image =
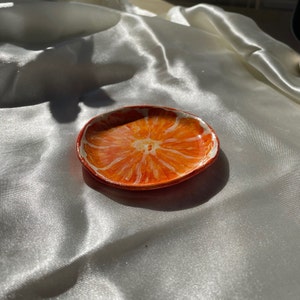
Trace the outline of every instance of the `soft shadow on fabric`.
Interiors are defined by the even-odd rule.
[[[54,0],[50,1],[36,0],[18,0],[9,2],[0,9],[0,43],[14,44],[26,49],[35,50],[40,50],[58,43],[67,41],[74,37],[81,37],[105,31],[117,25],[122,15],[116,10],[107,9],[111,5],[91,5],[83,3],[79,1],[68,1]]]
[[[173,186],[156,190],[142,191],[133,191],[117,189],[104,184],[98,181],[83,167],[83,178],[87,185],[106,196],[112,200],[124,205],[144,208],[161,211],[171,211],[182,210],[198,206],[208,201],[221,190],[227,183],[229,176],[229,165],[228,160],[222,149],[215,163],[203,172],[188,180]]]
[[[45,299],[55,297],[59,295],[63,294],[73,287],[76,284],[80,267],[80,263],[81,262],[77,261],[69,265],[65,266],[58,270],[34,282],[30,283],[23,287],[13,292],[8,295],[7,299],[20,299],[24,300],[35,299]]]
[[[33,60],[20,67],[13,63],[9,67],[10,76],[0,100],[0,107],[13,107],[34,105],[44,102],[49,102],[49,108],[54,118],[61,123],[65,123],[75,121],[80,110],[78,103],[82,101],[86,104],[95,107],[113,104],[114,101],[108,97],[100,87],[128,80],[134,75],[135,71],[133,66],[118,62],[102,64],[92,62],[92,58],[94,49],[94,42],[92,37],[84,39],[82,38],[77,38],[65,44],[61,44],[45,49]]]

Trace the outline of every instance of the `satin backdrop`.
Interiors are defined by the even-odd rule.
[[[111,1],[80,2],[51,2],[1,3],[0,16],[0,225],[0,299],[9,299],[299,299],[300,291],[300,129],[300,99],[299,54],[265,34],[249,18],[226,12],[215,6],[201,4],[190,8],[174,7],[166,16],[156,17],[125,2]],[[93,116],[127,105],[138,104],[164,105],[189,111],[201,117],[217,131],[221,145],[221,153],[216,163],[203,173],[174,187],[145,192],[120,191],[98,183],[83,170],[75,154],[75,141],[80,128]]]

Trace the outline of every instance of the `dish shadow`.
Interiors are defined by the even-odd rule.
[[[211,166],[201,173],[179,184],[164,188],[154,190],[142,191],[136,191],[124,190],[112,187],[100,182],[83,167],[82,169],[84,182],[92,188],[114,201],[123,205],[150,209],[160,211],[174,211],[183,210],[198,206],[210,200],[215,195],[222,190],[228,181],[229,175],[229,165],[228,160],[224,152],[221,150],[215,162]]]

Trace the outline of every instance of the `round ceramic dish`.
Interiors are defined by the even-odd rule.
[[[122,108],[95,117],[88,122],[79,133],[77,140],[77,154],[84,167],[98,180],[109,185],[123,189],[138,190],[149,190],[169,186],[183,181],[201,172],[214,162],[219,152],[219,141],[213,129],[198,117],[189,113],[171,108],[156,106],[131,106]]]

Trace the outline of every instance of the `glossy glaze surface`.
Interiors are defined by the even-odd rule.
[[[212,129],[199,118],[191,114],[170,108],[147,106],[134,106],[119,109],[115,111],[98,116],[88,122],[80,132],[77,142],[77,150],[79,158],[83,164],[97,179],[114,186],[126,189],[153,189],[168,186],[182,181],[202,171],[214,161],[219,151],[219,143],[216,135]]]

